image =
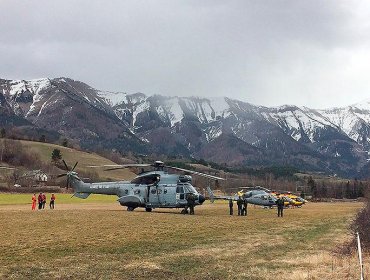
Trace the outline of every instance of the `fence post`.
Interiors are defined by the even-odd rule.
[[[360,266],[361,278],[359,279],[364,280],[363,265],[362,257],[362,253],[360,239],[359,233],[357,231],[357,239],[358,249],[358,253]]]

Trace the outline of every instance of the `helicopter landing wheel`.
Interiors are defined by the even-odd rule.
[[[181,214],[188,214],[188,210],[186,209],[182,209],[181,212]]]
[[[134,211],[135,208],[133,207],[127,207],[127,211]]]
[[[152,208],[145,208],[146,212],[152,212]]]

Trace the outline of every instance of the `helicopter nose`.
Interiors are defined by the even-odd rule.
[[[204,196],[200,194],[199,197],[199,203],[201,204],[205,202],[205,197]]]

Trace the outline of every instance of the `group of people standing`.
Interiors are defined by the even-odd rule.
[[[248,203],[246,199],[241,196],[239,196],[237,200],[238,214],[238,216],[247,216],[247,209]],[[233,200],[231,199],[229,199],[229,205],[230,215],[233,215]]]
[[[36,200],[36,193],[33,194],[32,199],[32,210],[35,210],[36,208],[36,201],[38,204],[38,209],[41,210],[45,208],[47,197],[46,199],[46,194],[40,192]],[[55,205],[56,196],[53,194],[52,194],[50,199],[50,203],[49,205],[50,209],[54,209]]]
[[[246,199],[241,196],[239,196],[237,200],[238,212],[238,216],[247,216],[247,209],[248,203]],[[284,204],[284,200],[283,197],[279,196],[276,202],[278,213],[278,217],[283,217]],[[229,205],[230,215],[233,215],[233,199],[229,199]]]

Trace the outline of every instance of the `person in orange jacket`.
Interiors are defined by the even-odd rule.
[[[50,199],[50,203],[49,207],[50,205],[50,209],[54,209],[55,203],[56,198],[54,194],[52,194]]]
[[[36,194],[34,193],[32,197],[32,210],[35,210],[36,208]]]

